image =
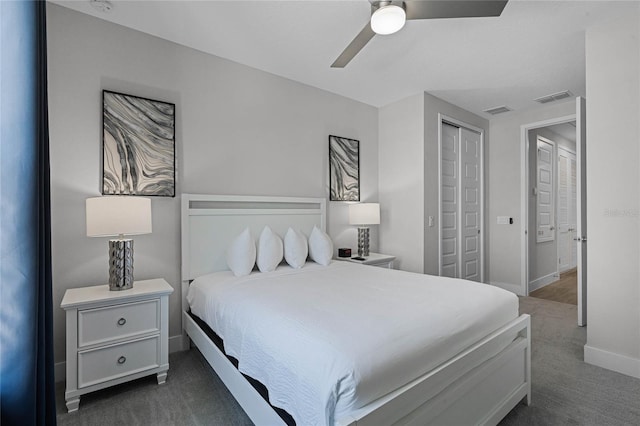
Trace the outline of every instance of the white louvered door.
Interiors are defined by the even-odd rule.
[[[576,154],[562,147],[558,147],[558,214],[557,218],[558,226],[558,260],[560,273],[575,267],[576,267],[577,259],[577,248],[574,240],[576,233],[577,210],[576,203]]]

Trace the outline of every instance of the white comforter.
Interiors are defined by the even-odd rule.
[[[187,298],[193,313],[202,319],[223,339],[226,353],[238,359],[240,371],[260,381],[267,387],[271,404],[284,409],[292,415],[298,425],[328,424],[417,378],[518,316],[518,303],[516,295],[492,286],[472,282],[359,265],[347,262],[334,262],[326,267],[309,262],[299,271],[283,266],[270,273],[255,272],[245,277],[234,277],[231,272],[220,272],[198,278],[191,284]]]

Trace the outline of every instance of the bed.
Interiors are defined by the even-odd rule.
[[[291,412],[298,424],[374,425],[391,424],[497,424],[519,401],[530,402],[530,320],[527,315],[517,316],[517,298],[498,289],[475,283],[370,267],[335,261],[325,267],[310,263],[298,271],[284,265],[269,274],[255,273],[239,278],[227,271],[225,253],[229,242],[248,226],[256,237],[266,224],[282,237],[290,226],[299,229],[308,235],[314,225],[324,230],[326,226],[326,200],[313,198],[225,196],[183,194],[182,199],[182,263],[183,325],[186,343],[191,339],[254,423],[261,425],[286,424],[281,417],[242,373],[252,377],[265,385],[272,403]],[[407,330],[415,323],[437,319],[445,325],[434,332],[418,332],[420,339],[409,338],[412,334],[396,335],[394,329]],[[413,297],[436,302],[416,311],[415,318],[396,314]],[[298,349],[277,344],[297,332],[304,342]],[[368,295],[378,291],[389,312],[377,314],[383,308],[366,300]],[[368,322],[376,332],[350,342],[348,337],[366,330]],[[211,338],[211,332],[205,323],[223,339],[225,353]],[[319,309],[300,309],[308,297],[313,297]],[[302,379],[313,367],[323,372]],[[304,292],[296,294],[301,282],[306,284]],[[353,346],[353,352],[343,356],[344,348]],[[432,312],[441,311],[444,317],[432,317]],[[295,390],[295,396],[287,395],[287,387]],[[429,338],[440,345],[426,346]],[[468,299],[465,305],[457,302],[460,297]],[[257,338],[249,339],[254,327]],[[275,367],[289,366],[290,372]],[[469,309],[475,300],[478,309]],[[305,357],[304,349],[314,348]],[[318,287],[329,289],[318,294]],[[364,309],[349,309],[362,304]]]

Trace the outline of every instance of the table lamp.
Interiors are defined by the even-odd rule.
[[[133,288],[133,240],[123,238],[127,235],[147,234],[152,232],[151,200],[147,198],[128,196],[104,196],[86,199],[86,229],[88,237],[98,237],[117,236],[118,238],[109,240],[109,290],[124,290]]]
[[[349,224],[358,226],[358,256],[364,257],[369,256],[369,227],[365,225],[375,225],[380,224],[380,208],[378,203],[358,203],[349,205]]]

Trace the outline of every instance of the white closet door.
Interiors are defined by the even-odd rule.
[[[448,277],[459,277],[458,272],[459,268],[458,241],[458,201],[459,197],[458,190],[459,148],[459,128],[443,122],[442,126],[441,169],[441,238],[441,275]]]
[[[573,240],[575,234],[576,222],[576,175],[575,171],[576,163],[576,158],[575,154],[559,146],[558,151],[558,207],[557,211],[558,237],[558,259],[560,273],[575,267],[576,261],[576,245]]]
[[[573,268],[577,267],[577,245],[574,240],[577,235],[577,217],[578,213],[577,192],[577,159],[574,153],[569,160],[569,171],[570,193],[570,201],[572,208],[569,214],[569,218],[571,233],[572,233],[570,242],[572,250],[571,251],[571,259],[569,268]]]
[[[555,201],[553,168],[554,162],[554,146],[552,142],[538,136],[537,145],[537,207],[536,211],[537,243],[552,241],[555,239]]]
[[[481,281],[481,216],[481,134],[461,127],[460,161],[461,191],[461,258],[461,277],[472,281]]]

